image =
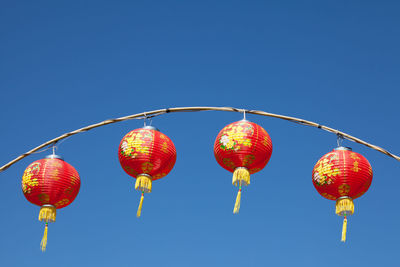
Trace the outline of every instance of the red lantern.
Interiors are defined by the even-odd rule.
[[[260,126],[252,122],[246,120],[242,120],[230,124],[224,127],[219,133],[214,144],[214,154],[217,161],[223,168],[233,173],[232,184],[239,187],[233,213],[238,213],[240,208],[240,203],[242,186],[246,186],[250,184],[250,174],[256,173],[264,168],[270,159],[272,152],[272,142],[267,132]]]
[[[47,243],[48,223],[56,221],[56,210],[67,206],[73,202],[79,192],[80,186],[80,178],[76,170],[71,165],[67,163],[60,157],[56,155],[51,155],[43,159],[35,161],[28,166],[23,175],[22,182],[22,190],[27,200],[32,203],[41,207],[39,215],[39,220],[45,222],[45,229],[43,238],[41,244],[42,251],[45,251]]]
[[[371,185],[373,174],[371,166],[367,159],[360,154],[352,151],[351,148],[343,147],[339,147],[324,155],[316,164],[312,173],[314,185],[319,194],[328,199],[336,201],[336,214],[344,217],[342,232],[342,240],[344,243],[346,239],[347,223],[347,216],[354,214],[354,205],[353,200],[363,195]]]
[[[150,193],[152,189],[152,181],[160,179],[166,176],[172,169],[176,161],[176,150],[172,141],[164,134],[154,127],[150,126],[145,126],[144,128],[136,129],[130,132],[121,140],[118,153],[120,164],[127,174],[135,178],[136,178],[135,189],[142,192],[140,203],[137,213],[137,217],[140,217],[144,197],[144,193]]]

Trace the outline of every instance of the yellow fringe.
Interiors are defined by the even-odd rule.
[[[336,204],[336,214],[340,216],[352,215],[354,212],[354,205],[353,200],[349,197],[344,197],[346,198],[341,198],[337,199]]]
[[[56,220],[56,209],[54,206],[50,205],[45,205],[41,207],[39,215],[39,221],[48,222],[55,222]]]
[[[145,174],[141,174],[136,178],[135,189],[142,192],[146,193],[150,193],[152,189],[152,181],[151,176]]]
[[[139,218],[141,216],[141,212],[144,198],[144,194],[142,193],[140,201],[137,212],[137,217]]]
[[[238,183],[240,187],[242,185],[246,186],[250,184],[250,173],[247,168],[243,167],[238,167],[240,168],[236,168],[233,174],[232,183],[233,185],[238,186]]]
[[[43,237],[41,241],[40,245],[42,252],[45,252],[47,244],[47,240],[48,228],[48,223],[46,223],[44,232]]]
[[[345,216],[343,223],[342,232],[342,236],[341,241],[344,242],[346,241],[347,225],[347,219]]]
[[[240,188],[237,194],[236,200],[233,212],[235,214],[239,213],[241,198],[241,190]]]

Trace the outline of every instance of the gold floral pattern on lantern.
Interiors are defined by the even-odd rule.
[[[168,147],[169,147],[167,142],[163,142],[162,147],[161,145],[161,149],[164,153],[168,153]]]
[[[243,126],[240,124],[233,124],[229,125],[223,129],[223,133],[219,141],[219,142],[221,149],[226,150],[232,150],[237,151],[243,146],[251,147],[252,146],[251,139],[245,137],[250,137],[253,135],[254,131],[253,127],[249,124],[245,124],[247,125]]]
[[[132,132],[130,135],[126,136],[124,140],[121,145],[121,153],[127,156],[129,155],[130,156],[134,158],[138,156],[138,152],[139,153],[147,155],[151,152],[149,152],[149,146],[145,144],[147,144],[152,141],[153,138],[151,134],[144,130],[145,131],[137,132]]]
[[[128,166],[123,166],[123,169],[129,174],[134,177],[136,177],[139,173],[132,168]]]
[[[355,160],[359,160],[361,158],[359,157],[358,157],[357,153],[351,152],[351,153],[350,157]]]
[[[347,184],[342,184],[338,187],[338,191],[341,196],[347,196],[350,191],[350,186]]]
[[[154,166],[154,164],[150,162],[144,162],[141,166],[143,173],[147,173],[151,172]]]
[[[317,162],[314,174],[313,179],[317,185],[321,186],[327,184],[331,184],[334,180],[333,176],[334,177],[341,174],[340,169],[338,168],[334,168],[334,164],[330,162],[336,158],[334,157],[329,158],[327,157],[323,157]]]
[[[358,161],[354,161],[353,165],[355,166],[351,169],[355,172],[357,172],[362,169],[357,166],[359,165]]]
[[[243,166],[245,167],[252,164],[255,160],[255,156],[251,154],[247,155],[246,155],[243,160]]]
[[[229,168],[231,169],[235,169],[236,167],[233,161],[229,158],[224,158],[223,160],[223,164]]]
[[[64,198],[64,199],[61,200],[54,204],[56,205],[53,206],[58,207],[68,204],[70,202],[69,199]]]
[[[70,179],[72,185],[74,185],[80,183],[80,178],[75,176],[76,175],[72,175],[71,177],[71,181]]]
[[[64,193],[68,195],[71,195],[74,191],[75,190],[71,187],[68,187],[68,188],[64,190]]]
[[[270,141],[271,143],[269,136],[265,136],[263,140],[263,145],[266,146],[271,146]],[[263,128],[264,132],[267,132],[264,130]]]
[[[47,204],[48,203],[50,199],[48,194],[44,193],[40,194],[38,196],[39,201],[43,204]]]
[[[32,178],[32,176],[40,171],[40,164],[38,163],[34,163],[26,169],[23,175],[22,182],[22,187],[23,193],[29,193],[31,192],[31,188],[34,187],[38,186],[39,182],[38,182],[37,178]]]

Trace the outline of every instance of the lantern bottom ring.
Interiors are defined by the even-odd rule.
[[[49,204],[45,204],[40,207],[44,207],[57,208],[53,205]]]
[[[336,201],[343,199],[347,199],[354,200],[350,197],[348,196],[344,196],[337,198]]]
[[[141,176],[145,176],[151,179],[152,179],[152,176],[148,174],[144,173],[140,174],[136,177],[139,178]]]

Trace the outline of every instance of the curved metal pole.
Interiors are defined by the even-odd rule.
[[[399,161],[400,161],[400,157],[391,153],[388,151],[378,146],[366,142],[360,139],[335,129],[313,122],[298,118],[276,114],[255,110],[249,110],[230,107],[179,107],[175,108],[170,108],[162,109],[139,113],[118,118],[110,119],[94,124],[69,132],[48,141],[17,157],[0,168],[0,172],[5,170],[17,162],[37,151],[43,148],[56,143],[61,140],[76,134],[88,131],[95,128],[118,122],[134,119],[141,119],[154,117],[168,113],[181,112],[217,111],[239,112],[276,118],[285,120],[308,126],[314,127],[333,133],[346,139],[366,146],[378,151]]]

